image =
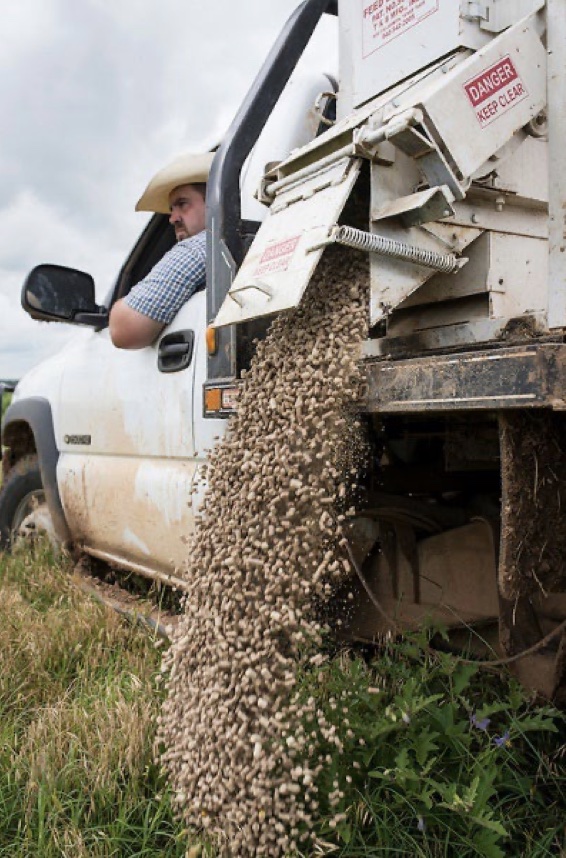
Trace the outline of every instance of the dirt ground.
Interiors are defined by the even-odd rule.
[[[555,592],[566,589],[566,528],[563,523],[566,510],[566,497],[563,487],[566,483],[566,414],[540,411],[531,413],[511,413],[501,418],[502,500],[500,587],[502,593],[508,600],[531,594],[539,590],[544,593]]]

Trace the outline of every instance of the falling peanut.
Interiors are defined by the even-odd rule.
[[[278,317],[257,349],[250,371],[245,374],[237,413],[209,460],[207,490],[183,575],[187,583],[184,614],[163,661],[167,692],[159,723],[162,760],[174,792],[177,813],[191,827],[208,831],[222,856],[283,858],[308,838],[318,806],[315,781],[326,762],[316,757],[316,746],[301,722],[307,714],[333,742],[332,730],[316,710],[315,700],[300,705],[295,697],[297,659],[307,649],[314,670],[324,660],[317,651],[323,631],[317,608],[350,573],[343,548],[352,480],[365,449],[361,426],[351,413],[352,403],[360,398],[361,382],[357,359],[367,329],[367,257],[330,248],[325,255],[300,307]]]

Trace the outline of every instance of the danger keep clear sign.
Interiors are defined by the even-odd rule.
[[[487,126],[528,97],[528,91],[509,55],[495,63],[464,84],[464,89],[469,100],[476,113],[476,118],[482,127]]]
[[[362,0],[363,8],[363,54],[365,58],[439,10],[439,0],[374,0],[370,2]]]

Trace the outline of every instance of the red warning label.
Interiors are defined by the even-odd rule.
[[[365,58],[439,10],[439,0],[372,0],[362,0],[363,18],[363,57]]]
[[[482,127],[486,127],[521,101],[528,97],[528,93],[510,57],[508,55],[463,85],[464,89]]]
[[[261,256],[257,269],[253,272],[257,275],[283,271],[287,270],[294,252],[300,240],[300,235],[269,245]]]

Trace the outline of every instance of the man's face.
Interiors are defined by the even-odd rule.
[[[206,218],[205,211],[205,201],[200,191],[190,184],[185,184],[174,189],[169,196],[171,214],[169,219],[174,228],[177,241],[191,237],[205,229]]]

